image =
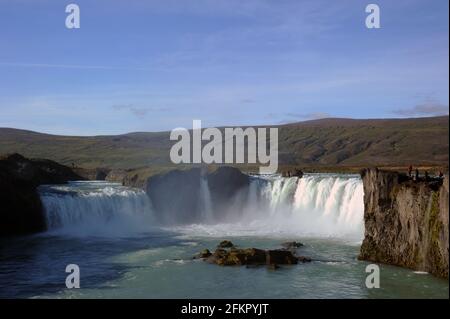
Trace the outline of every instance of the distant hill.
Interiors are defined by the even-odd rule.
[[[410,165],[448,165],[449,145],[449,116],[438,117],[403,119],[348,119],[330,118],[276,126],[279,130],[279,146],[280,164],[288,164],[312,167],[317,166],[335,166]],[[0,154],[16,152],[31,158],[46,158],[68,165],[73,164],[84,167],[134,168],[152,165],[170,165],[169,150],[173,142],[169,141],[169,132],[145,132],[111,136],[103,136],[81,137],[52,135],[10,128],[0,128]]]

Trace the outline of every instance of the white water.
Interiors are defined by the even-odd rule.
[[[284,178],[279,176],[251,177],[250,187],[237,194],[229,203],[228,207],[214,208],[206,177],[200,180],[199,202],[201,221],[193,224],[170,227],[170,229],[193,235],[224,236],[224,235],[299,236],[346,238],[357,241],[361,240],[363,235],[363,189],[360,177],[356,175],[309,174],[300,179],[296,177]],[[49,230],[67,233],[120,236],[136,232],[146,232],[158,222],[154,220],[150,199],[143,191],[105,182],[75,182],[67,185],[45,186],[40,188],[41,198],[45,209]],[[172,212],[176,220],[177,212]]]
[[[362,240],[364,231],[363,220],[364,207],[363,200],[363,186],[359,175],[315,174],[308,174],[301,178],[294,177],[284,178],[278,176],[252,177],[249,189],[245,194],[239,193],[234,200],[230,201],[229,207],[214,215],[216,222],[207,224],[201,223],[174,227],[175,229],[190,235],[225,236],[255,235],[260,236],[299,236],[344,238],[356,243]]]
[[[212,222],[213,220],[213,207],[212,203],[211,196],[208,184],[208,181],[206,177],[201,177],[200,186],[200,192],[201,214],[203,222],[208,223]]]
[[[47,228],[52,231],[80,235],[120,236],[135,232],[147,231],[153,226],[152,209],[149,197],[142,190],[124,187],[119,184],[99,181],[92,182],[70,182],[66,185],[45,185],[40,187],[39,191],[46,215]]]

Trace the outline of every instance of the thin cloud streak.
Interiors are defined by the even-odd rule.
[[[142,71],[146,71],[151,70],[147,68],[131,67],[118,67],[106,66],[84,65],[76,65],[58,64],[36,63],[14,63],[0,62],[0,66],[7,67],[18,67],[41,68],[49,68],[72,69],[85,69],[89,70],[93,69],[106,70],[123,70]]]
[[[449,106],[434,102],[430,101],[415,106],[411,108],[409,108],[394,110],[393,113],[398,115],[405,116],[434,116],[449,115]]]

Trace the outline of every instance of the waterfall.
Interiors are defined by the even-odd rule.
[[[339,238],[344,237],[360,240],[363,235],[363,188],[361,178],[357,175],[327,174],[305,174],[302,178],[294,177],[285,178],[278,175],[268,176],[250,176],[249,187],[240,190],[223,205],[214,205],[206,176],[201,176],[197,202],[198,212],[195,219],[187,220],[183,209],[169,209],[164,216],[174,221],[166,227],[189,229],[200,236],[203,232],[220,235],[273,235],[282,234],[298,236],[329,237]],[[144,191],[106,182],[73,182],[66,185],[47,185],[39,188],[49,230],[61,230],[65,232],[107,234],[115,236],[132,232],[144,232],[157,223],[150,200]]]
[[[246,211],[249,213],[243,215],[246,222],[252,224],[261,231],[280,232],[286,232],[308,236],[343,237],[362,238],[363,234],[364,195],[362,182],[359,175],[325,174],[307,174],[301,178],[293,177],[285,178],[278,176],[252,178]],[[258,196],[250,195],[258,192]]]
[[[204,176],[202,176],[200,182],[200,194],[201,214],[203,221],[207,223],[212,221],[213,217],[213,209],[210,191],[209,189],[208,182],[207,178]]]
[[[363,197],[364,195],[362,182],[359,176],[325,175],[308,175],[300,179],[294,196],[293,211],[295,218],[298,222],[299,230],[305,233],[317,233],[333,235],[346,234],[363,235],[363,218],[364,208]]]
[[[285,178],[278,175],[268,176],[250,176],[250,184],[248,188],[235,195],[235,198],[229,201],[229,206],[223,209],[219,214],[215,213],[208,222],[177,227],[175,229],[192,234],[214,236],[245,236],[249,235],[264,236],[296,236],[344,238],[354,241],[360,241],[363,237],[364,228],[363,223],[364,206],[363,201],[363,187],[360,175],[327,174],[305,174],[302,178],[294,177]],[[217,218],[217,216],[224,216],[227,218]]]
[[[153,223],[151,203],[145,192],[141,190],[121,186],[120,184],[97,181],[87,182],[70,182],[64,185],[44,185],[38,188],[44,209],[47,227],[50,231],[67,232],[75,234],[112,235],[125,235],[131,232],[148,230]]]

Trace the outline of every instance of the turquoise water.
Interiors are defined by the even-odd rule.
[[[0,298],[449,298],[448,281],[405,269],[380,264],[380,289],[369,289],[365,286],[367,262],[357,261],[363,230],[363,188],[358,176],[321,174],[305,176],[301,179],[273,177],[267,179],[253,178],[248,193],[243,192],[226,208],[213,210],[207,184],[199,199],[203,211],[199,215],[202,219],[181,225],[162,225],[158,220],[158,214],[144,191],[106,182],[75,182],[63,185],[42,186],[40,190],[50,231],[38,235],[0,241]],[[191,258],[205,248],[213,250],[220,241],[225,239],[232,240],[234,244],[244,248],[277,249],[285,241],[299,241],[305,244],[296,253],[313,258],[312,263],[284,266],[274,271],[266,268],[222,267]],[[65,283],[67,274],[65,270],[68,264],[77,264],[80,269],[80,289],[67,289]],[[171,219],[176,220],[180,212],[171,210]]]
[[[356,259],[359,248],[358,244],[332,239],[296,238],[227,237],[242,247],[278,248],[280,243],[287,240],[302,241],[306,245],[298,250],[299,254],[313,257],[314,262],[282,267],[276,270],[270,270],[266,268],[224,267],[209,264],[199,260],[191,260],[192,256],[204,248],[213,249],[222,238],[214,237],[199,237],[166,231],[158,231],[144,236],[117,239],[88,237],[82,238],[62,236],[42,235],[1,242],[0,277],[0,297],[45,298],[449,298],[448,282],[426,274],[419,274],[407,269],[381,265],[380,289],[366,289],[365,283],[367,263]],[[80,289],[65,289],[65,266],[70,263],[79,264],[82,284]]]

